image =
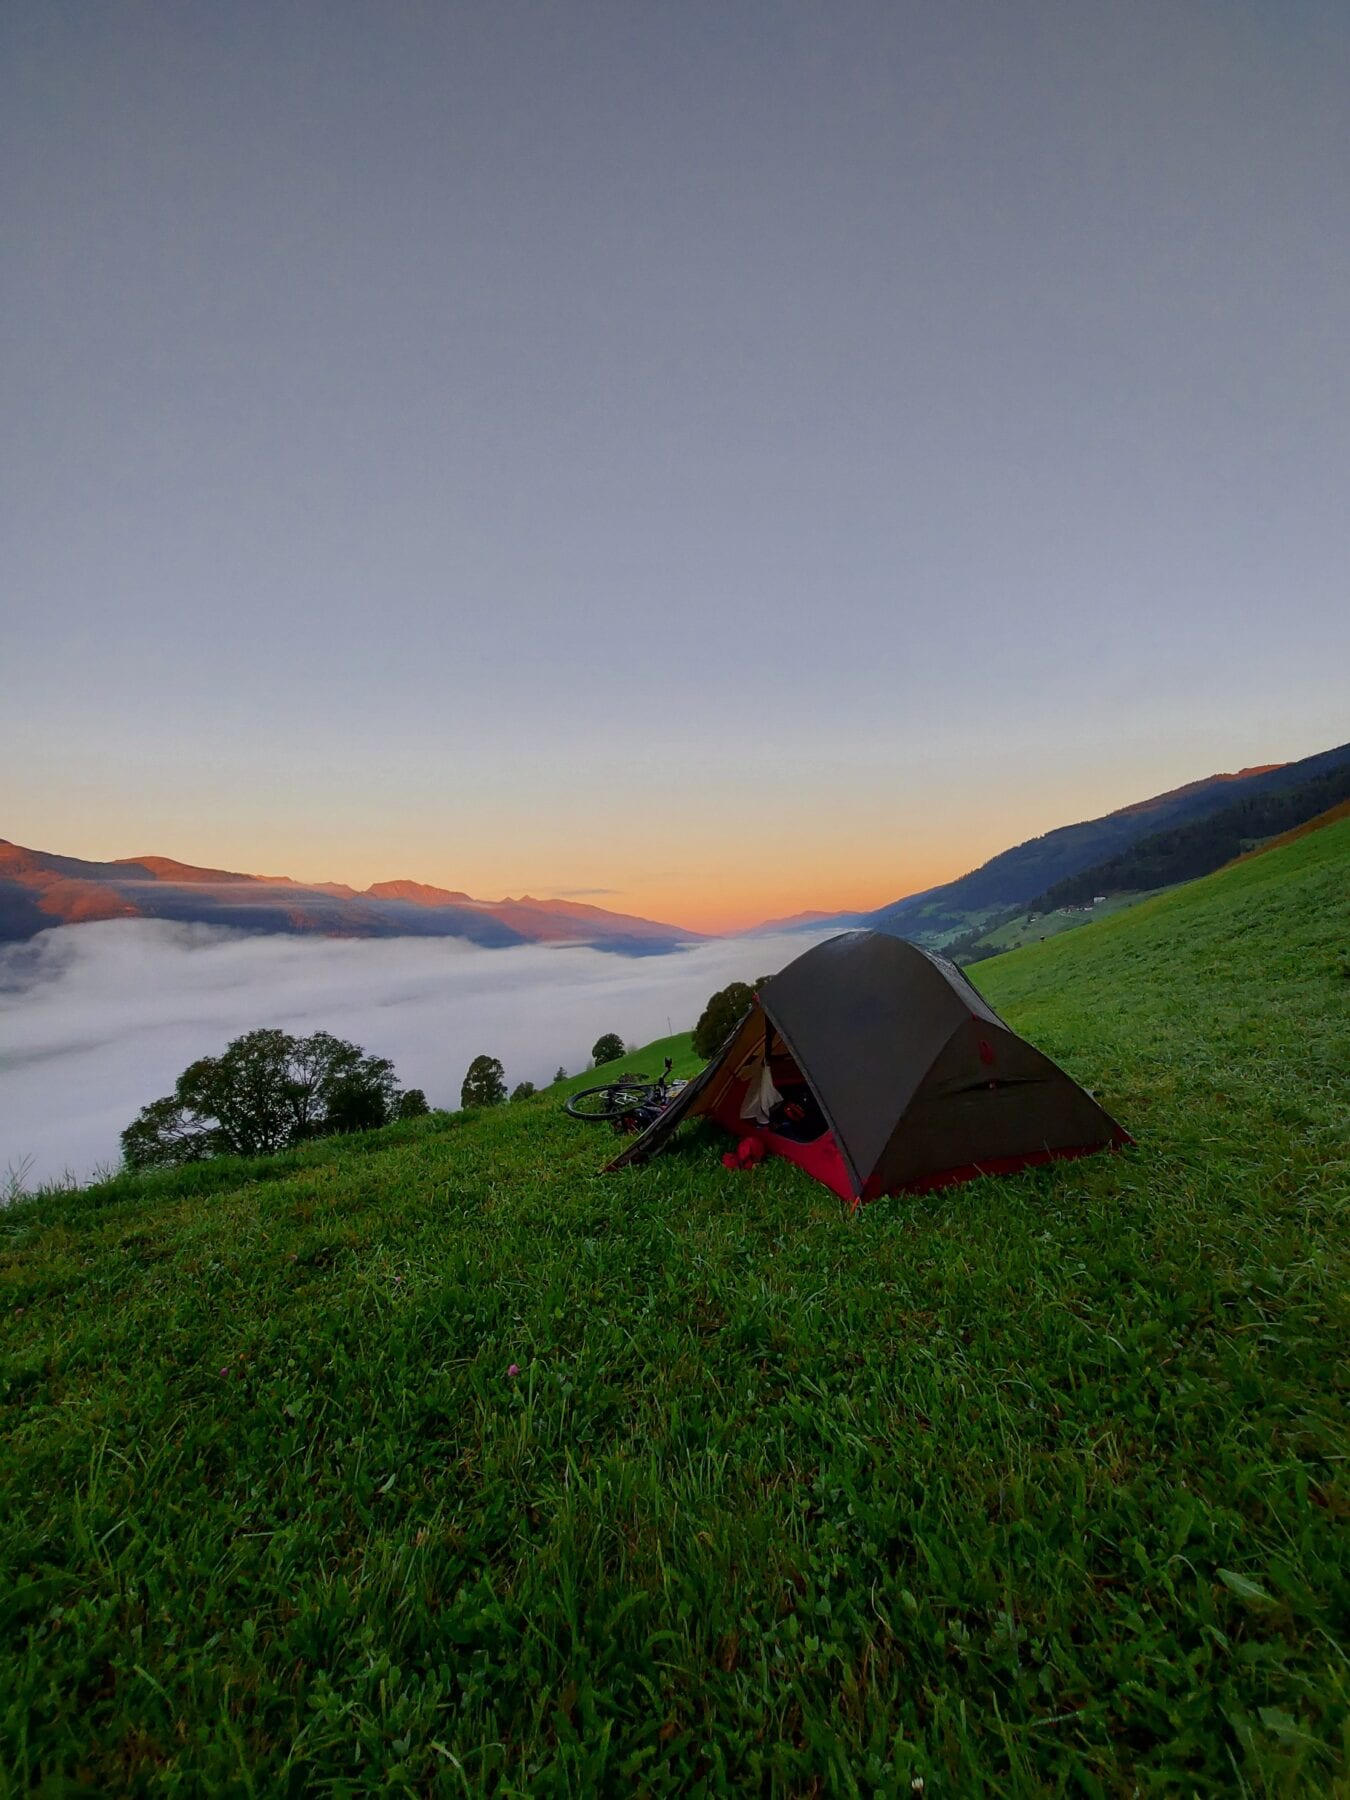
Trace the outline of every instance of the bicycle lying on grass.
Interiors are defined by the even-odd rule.
[[[672,1059],[666,1057],[662,1077],[652,1082],[645,1074],[625,1072],[602,1085],[578,1091],[564,1102],[564,1110],[572,1118],[590,1122],[608,1122],[617,1133],[636,1133],[645,1129],[665,1108],[686,1082],[671,1080]]]

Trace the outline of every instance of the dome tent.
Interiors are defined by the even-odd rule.
[[[802,1167],[854,1206],[883,1194],[934,1187],[1130,1143],[1129,1134],[1071,1077],[1007,1026],[955,965],[902,939],[869,930],[854,930],[815,945],[766,983],[719,1053],[654,1122],[607,1166],[612,1170],[642,1160],[663,1145],[683,1119],[703,1115]]]

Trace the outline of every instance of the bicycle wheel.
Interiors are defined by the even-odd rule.
[[[569,1097],[564,1104],[564,1110],[571,1117],[587,1121],[610,1121],[622,1118],[647,1101],[653,1091],[650,1086],[639,1081],[632,1083],[613,1083],[580,1091]]]

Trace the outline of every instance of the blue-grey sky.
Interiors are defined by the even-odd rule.
[[[712,926],[814,905],[876,904],[970,866],[1015,839],[1220,768],[1296,757],[1350,737],[1350,7],[1337,3],[700,4],[11,4],[0,11],[0,427],[2,836],[86,856],[147,853],[360,884],[404,874],[477,893],[605,889],[623,909]]]

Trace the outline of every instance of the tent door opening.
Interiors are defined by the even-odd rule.
[[[796,1144],[813,1144],[826,1135],[830,1128],[821,1107],[785,1044],[765,1019],[764,1038],[741,1060],[713,1114],[726,1129],[745,1135],[766,1128],[774,1137]]]

